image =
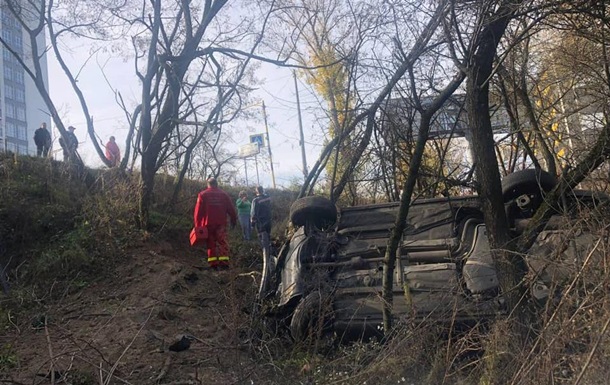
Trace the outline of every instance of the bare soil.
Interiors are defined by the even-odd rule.
[[[202,258],[203,251],[165,242],[135,248],[119,262],[111,275],[72,293],[63,295],[60,300],[40,311],[11,319],[11,325],[0,339],[0,346],[10,345],[18,362],[8,373],[0,375],[0,383],[29,384],[240,384],[277,383],[265,376],[266,368],[256,358],[247,339],[252,321],[251,317],[259,275],[252,261],[237,258],[232,269],[225,271],[211,271]],[[187,349],[176,352],[168,348],[182,337],[191,345]],[[257,244],[253,241],[248,251],[256,255]]]

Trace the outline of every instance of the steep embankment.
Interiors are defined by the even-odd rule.
[[[247,330],[250,321],[245,312],[252,304],[255,287],[252,275],[239,269],[222,272],[209,271],[200,259],[169,243],[153,244],[144,242],[140,247],[130,251],[118,265],[114,273],[77,292],[63,296],[56,302],[48,304],[30,317],[10,326],[1,340],[2,345],[10,344],[17,363],[10,371],[10,378],[20,383],[30,383],[54,370],[58,376],[67,375],[71,383],[89,384],[122,382],[136,384],[167,383],[222,384],[243,383],[244,379],[252,377],[256,364],[247,353],[247,346],[239,341],[240,331]],[[188,336],[189,349],[174,353],[168,349],[183,335]]]
[[[151,216],[152,228],[150,232],[140,232],[134,224],[137,205],[134,182],[130,177],[115,171],[89,170],[81,174],[62,163],[46,159],[0,155],[0,264],[7,267],[7,277],[12,289],[8,295],[0,293],[0,382],[23,384],[67,383],[84,385],[125,383],[134,384],[168,383],[219,384],[243,383],[247,379],[257,380],[263,369],[248,352],[250,346],[242,341],[252,325],[250,315],[256,290],[259,248],[256,242],[243,243],[236,229],[230,233],[233,269],[221,272],[208,270],[203,260],[203,250],[188,247],[188,234],[192,219],[193,192],[201,187],[194,182],[171,210],[163,208],[171,192],[161,180]],[[169,349],[177,341],[183,345]]]

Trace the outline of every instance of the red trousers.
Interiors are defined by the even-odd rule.
[[[227,266],[229,265],[229,248],[226,237],[226,225],[207,225],[208,233],[207,245],[208,253],[208,263],[210,267]]]

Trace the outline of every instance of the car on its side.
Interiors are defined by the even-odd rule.
[[[383,302],[381,298],[384,254],[401,203],[397,202],[338,208],[327,199],[319,196],[310,196],[294,201],[289,218],[295,230],[276,255],[266,255],[259,296],[268,316],[285,322],[293,338],[298,341],[320,331],[331,332],[340,339],[378,334],[381,328]],[[491,255],[479,197],[472,195],[443,198],[419,199],[412,202],[398,249],[393,279],[393,315],[399,319],[457,323],[493,318],[506,313],[506,306],[499,288],[498,276]],[[507,215],[511,223],[513,235],[518,236],[544,198],[544,194],[556,186],[555,178],[543,171],[528,169],[508,175],[503,181],[503,195]],[[558,270],[541,261],[566,241],[563,231],[565,215],[558,213],[542,232],[528,254],[528,265],[533,272],[534,282],[531,286],[532,297],[543,302],[550,294],[550,283]],[[607,200],[589,192],[579,191],[564,199],[564,212],[573,203],[584,202],[594,203]],[[565,248],[564,253],[575,253],[589,243],[577,242],[577,248]]]

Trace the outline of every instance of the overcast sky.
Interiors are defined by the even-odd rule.
[[[263,64],[258,71],[257,76],[262,82],[254,94],[257,99],[264,100],[267,111],[272,154],[277,186],[288,185],[295,179],[303,180],[302,161],[299,140],[297,104],[292,70],[271,65]],[[123,154],[128,130],[124,114],[115,101],[114,93],[101,73],[100,66],[93,61],[80,74],[78,81],[84,93],[100,141],[105,144],[110,136],[115,136]],[[78,128],[75,132],[80,142],[79,152],[86,164],[91,167],[103,167],[86,132],[86,122],[77,98],[65,76],[54,59],[50,57],[49,65],[50,93],[67,125],[72,125]],[[319,115],[319,105],[309,87],[302,80],[298,79],[306,146],[308,167],[315,162],[320,151],[323,140],[322,134],[315,121],[315,115]],[[138,101],[140,97],[140,89],[131,61],[125,62],[117,57],[104,63],[104,71],[113,88],[119,89],[127,101]],[[232,142],[227,146],[230,151],[238,153],[239,147],[249,142],[249,135],[265,132],[261,106],[252,106],[251,109],[259,109],[260,119],[246,122],[244,127],[234,128]],[[268,165],[262,164],[263,159],[259,159],[259,171],[260,183],[265,186],[272,186]],[[249,184],[253,185],[256,180],[256,170],[253,160],[248,162],[248,174]],[[86,50],[75,49],[72,58],[76,63],[84,62]],[[61,159],[61,150],[54,154],[57,159]],[[242,173],[244,167],[243,162],[239,162]],[[54,137],[58,135],[54,127]]]

